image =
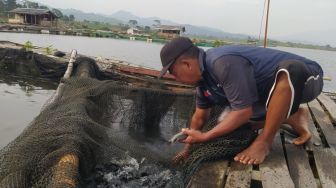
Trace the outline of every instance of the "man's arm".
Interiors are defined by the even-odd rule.
[[[222,121],[212,129],[209,131],[205,133],[205,137],[206,141],[209,140],[216,138],[231,132],[235,130],[243,125],[248,122],[252,115],[253,111],[251,106],[249,107],[237,110],[230,111],[228,115],[225,117],[223,121]]]
[[[233,131],[243,125],[249,120],[252,115],[252,108],[251,106],[246,108],[231,111],[224,119],[223,121],[222,121],[212,129],[210,131],[203,133],[198,130],[193,130],[183,129],[183,132],[189,136],[184,140],[181,142],[188,143],[194,143],[205,142],[216,138],[224,135]]]
[[[208,120],[210,115],[210,108],[203,109],[201,108],[196,107],[196,109],[193,115],[191,120],[190,127],[191,129],[200,130]]]

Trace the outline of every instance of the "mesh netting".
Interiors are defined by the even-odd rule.
[[[159,84],[157,88],[137,88],[125,85],[115,81],[97,79],[102,75],[93,60],[86,58],[80,58],[77,62],[77,66],[70,79],[63,79],[54,95],[46,103],[40,113],[18,137],[0,151],[0,187],[85,187],[87,178],[91,175],[93,168],[98,164],[109,162],[112,157],[125,158],[129,155],[138,159],[144,158],[152,163],[156,163],[166,165],[180,147],[167,144],[168,139],[186,125],[194,110],[194,96],[190,93],[174,93],[170,91],[159,89],[165,87]],[[254,137],[255,133],[245,127],[231,134],[208,143],[195,145],[192,153],[186,163],[187,169],[184,177],[185,183],[201,162],[209,160],[232,156],[246,147]],[[214,123],[222,108],[217,108],[213,111],[211,120],[205,128],[209,129]],[[60,71],[51,71],[50,68],[42,71],[58,75],[66,70],[60,65]],[[41,70],[41,66],[36,66]]]
[[[187,185],[192,176],[199,166],[204,162],[222,159],[229,159],[233,157],[240,152],[249,146],[252,141],[256,138],[257,132],[251,130],[249,125],[247,124],[231,133],[205,143],[196,144],[192,145],[189,156],[184,163],[183,178],[185,186]],[[216,106],[212,110],[211,116],[209,120],[203,128],[203,131],[207,131],[211,129],[218,124],[218,120],[220,115],[225,109],[225,107]]]

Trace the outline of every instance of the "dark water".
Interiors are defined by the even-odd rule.
[[[32,121],[35,116],[39,114],[41,108],[45,102],[51,95],[57,86],[49,81],[41,79],[32,78],[12,75],[1,73],[0,76],[0,118],[1,122],[0,131],[0,149],[6,145],[12,140],[19,135],[26,126]]]

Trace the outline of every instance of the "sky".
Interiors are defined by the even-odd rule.
[[[122,10],[128,11],[140,17],[151,17],[156,16],[162,19],[167,19],[178,23],[212,27],[228,32],[235,33],[239,33],[258,36],[259,34],[264,5],[264,0],[168,0],[75,0],[38,0],[36,1],[56,8],[72,8],[88,12],[104,14],[109,15],[117,11]],[[270,7],[268,36],[271,38],[291,37],[300,40],[310,39],[324,43],[328,42],[336,47],[336,26],[335,22],[336,18],[336,0],[271,0]],[[262,35],[264,29],[262,27]]]

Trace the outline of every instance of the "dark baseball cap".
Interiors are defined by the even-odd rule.
[[[167,71],[177,59],[178,57],[194,46],[194,45],[190,39],[186,37],[177,37],[179,38],[175,38],[168,43],[163,46],[160,53],[160,56],[163,68],[162,69],[160,73],[159,78],[161,78]]]

